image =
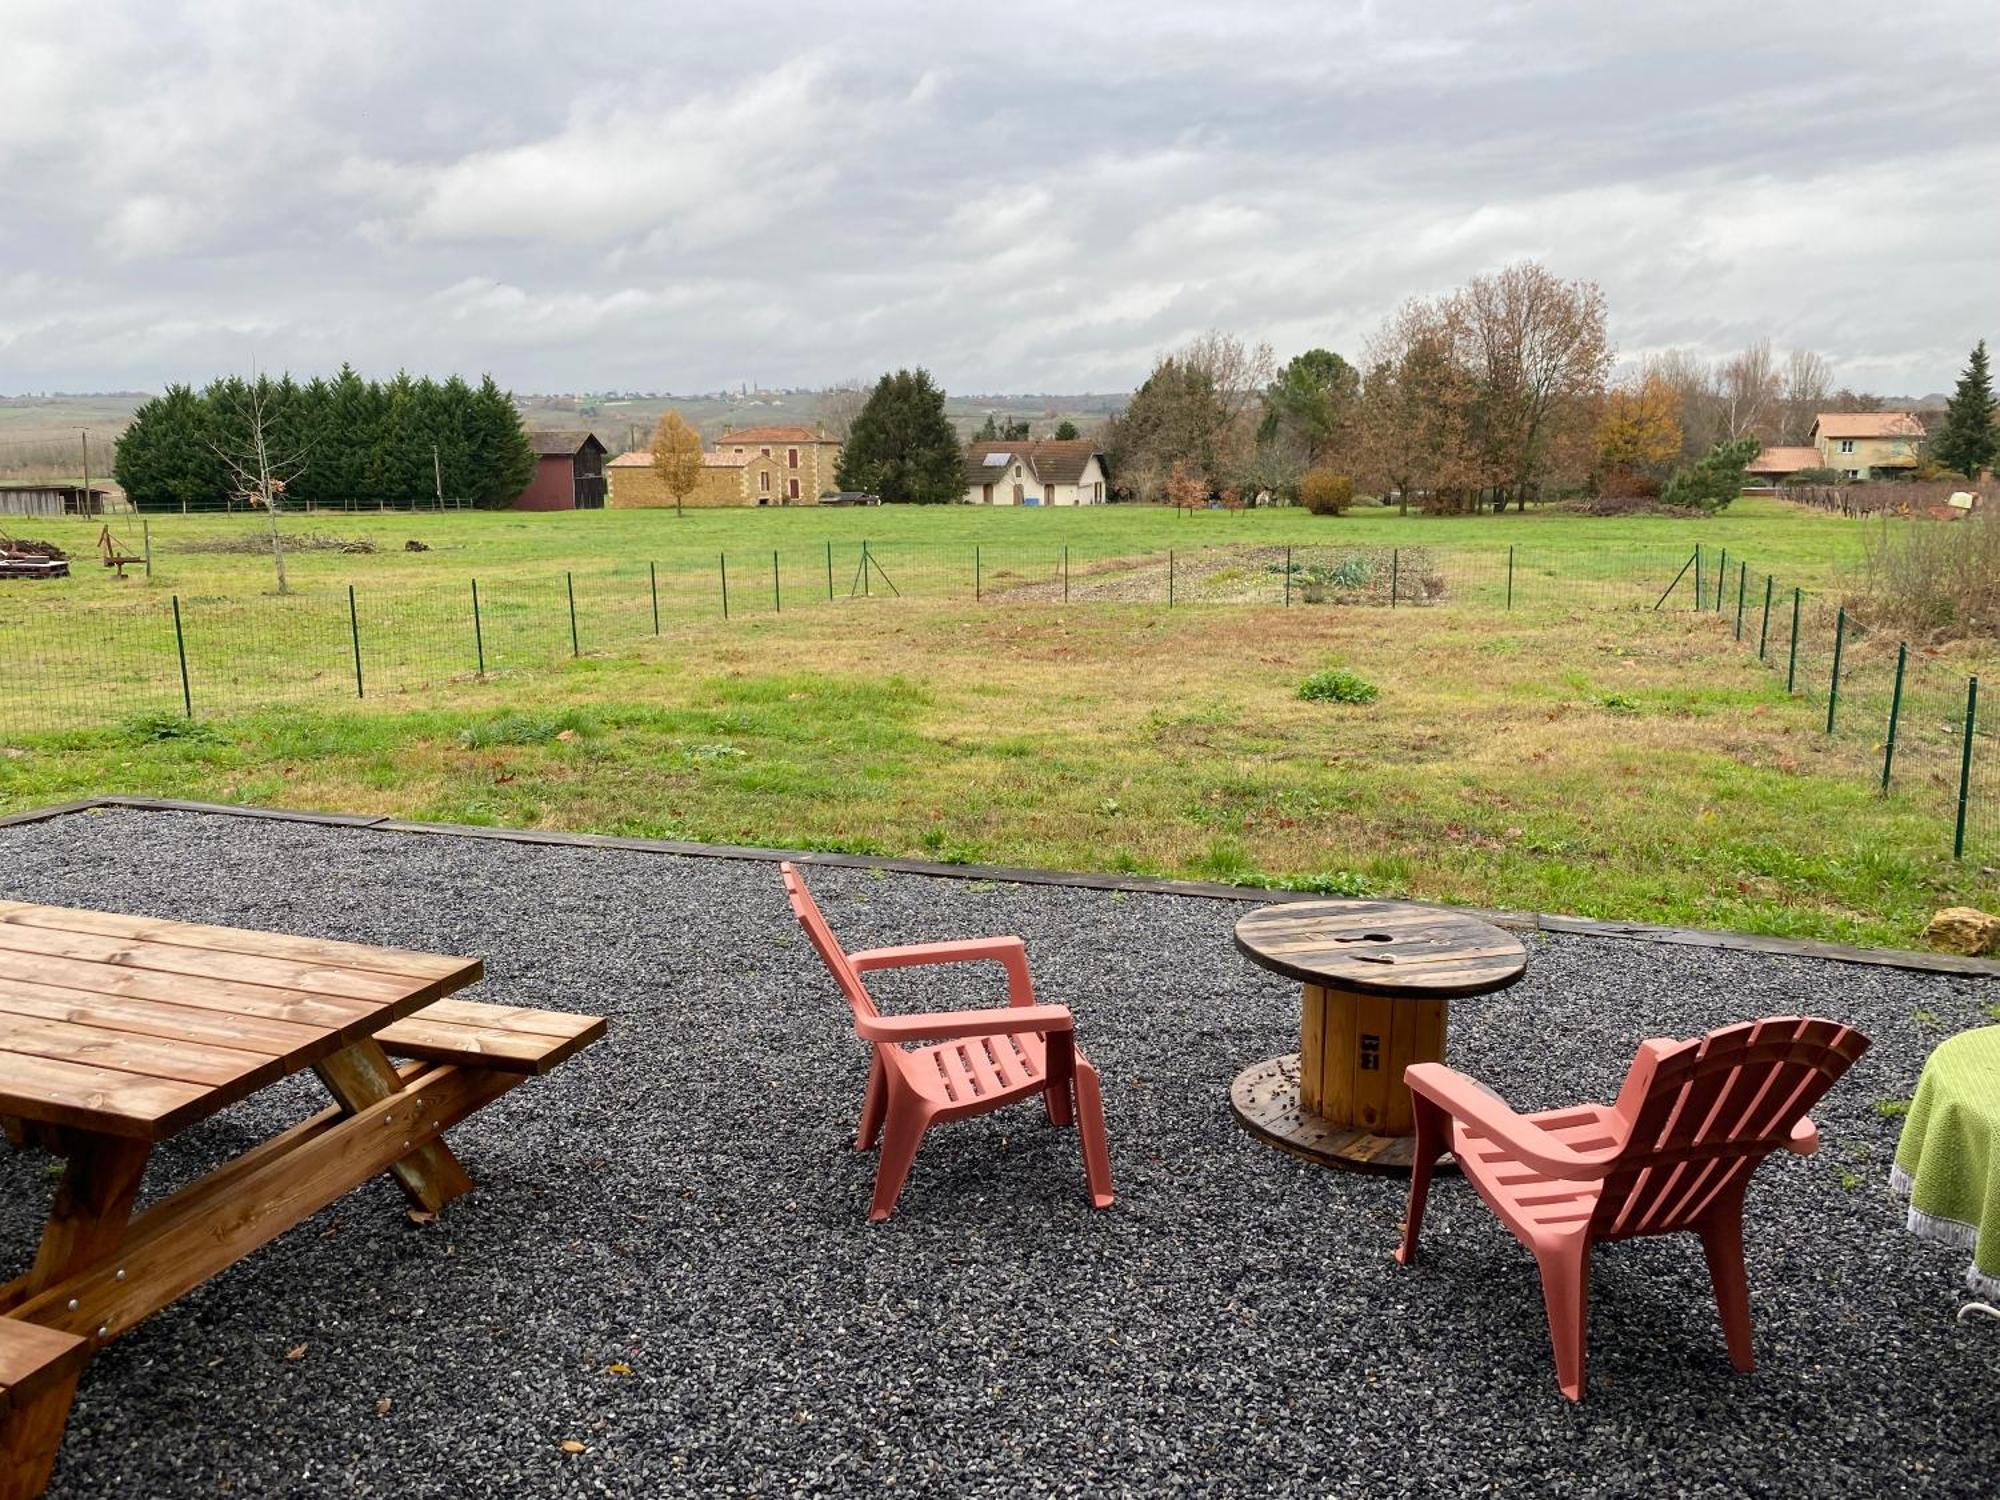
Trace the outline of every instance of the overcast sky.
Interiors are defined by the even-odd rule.
[[[1679,344],[1718,354],[1757,336],[1821,350],[1854,386],[1910,395],[1947,388],[1974,338],[2000,336],[2000,31],[1991,3],[1455,3],[1183,0],[801,5],[335,3],[0,2],[0,392],[158,386],[248,367],[491,372],[519,391],[815,384],[921,362],[958,392],[1128,390],[1158,352],[1212,325],[1272,341],[1282,356],[1319,343],[1352,355],[1394,304],[1524,256],[1603,285],[1622,357]]]

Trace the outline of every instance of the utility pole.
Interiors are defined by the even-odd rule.
[[[82,494],[79,499],[79,514],[86,515],[90,514],[90,473],[87,429],[79,429],[82,447]]]
[[[433,446],[434,480],[437,508],[441,512],[444,508],[443,503],[441,479],[441,467],[438,447],[434,442]]]

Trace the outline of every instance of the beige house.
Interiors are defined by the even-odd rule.
[[[1108,491],[1102,455],[1090,440],[1057,440],[978,441],[968,447],[965,464],[966,490],[963,500],[967,504],[1075,506],[1105,503]]]
[[[821,493],[833,490],[841,443],[822,429],[774,426],[727,430],[702,456],[702,470],[696,486],[680,503],[692,507],[817,505]],[[615,508],[673,507],[675,499],[659,478],[649,451],[639,450],[616,457],[606,466],[610,481],[610,505]]]
[[[1920,463],[1919,448],[1927,432],[1917,417],[1901,412],[1819,413],[1808,437],[1820,457],[1820,467],[1836,470],[1846,478],[1856,480],[1893,476],[1916,469]]]

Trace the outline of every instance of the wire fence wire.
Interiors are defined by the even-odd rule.
[[[1977,702],[1977,685],[1936,653],[1867,629],[1830,598],[1725,554],[1654,549],[1537,554],[1521,547],[1212,544],[1076,558],[1064,547],[856,542],[773,549],[675,550],[645,561],[617,561],[540,574],[465,575],[427,585],[317,585],[288,596],[141,592],[66,610],[55,583],[22,583],[0,599],[0,737],[81,732],[132,720],[168,722],[259,709],[427,699],[443,690],[664,637],[693,622],[912,600],[1027,606],[1074,605],[1325,607],[1461,611],[1486,615],[1587,611],[1698,611],[1715,621],[1806,704],[1823,733],[1875,744],[1882,792],[1922,793],[1941,803],[1955,855],[1987,858],[2000,851],[2000,704]]]
[[[1738,559],[1697,549],[1676,589],[1679,607],[1706,612],[1785,683],[1786,691],[1809,707],[1815,729],[1826,736],[1871,745],[1881,794],[1909,793],[1941,806],[1953,858],[1990,859],[2000,854],[2000,704],[1980,697],[1980,680],[1937,651],[1868,627],[1838,602]]]

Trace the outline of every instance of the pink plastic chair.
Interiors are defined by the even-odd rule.
[[[1732,1362],[1740,1372],[1754,1369],[1742,1230],[1744,1194],[1756,1165],[1779,1146],[1805,1156],[1819,1148],[1818,1132],[1806,1113],[1868,1048],[1868,1038],[1833,1021],[1788,1016],[1734,1025],[1688,1042],[1652,1038],[1642,1043],[1613,1106],[1588,1105],[1521,1116],[1477,1082],[1439,1063],[1412,1064],[1404,1074],[1413,1097],[1416,1134],[1414,1170],[1399,1262],[1414,1261],[1434,1162],[1448,1147],[1480,1196],[1534,1255],[1540,1269],[1560,1389],[1569,1400],[1581,1400],[1585,1382],[1590,1255],[1594,1243],[1681,1231],[1695,1232],[1702,1241]]]
[[[1049,1121],[1059,1126],[1078,1123],[1090,1200],[1099,1209],[1111,1207],[1113,1194],[1098,1072],[1074,1040],[1072,1015],[1064,1006],[1035,1004],[1023,940],[1014,936],[868,950],[849,955],[840,947],[792,863],[780,867],[792,910],[852,1007],[857,1035],[872,1046],[873,1057],[855,1149],[867,1151],[881,1138],[882,1148],[870,1219],[878,1222],[890,1216],[925,1133],[933,1124],[984,1114],[1030,1095],[1041,1094]],[[1008,1008],[882,1016],[860,978],[868,970],[997,960],[1008,975]]]

